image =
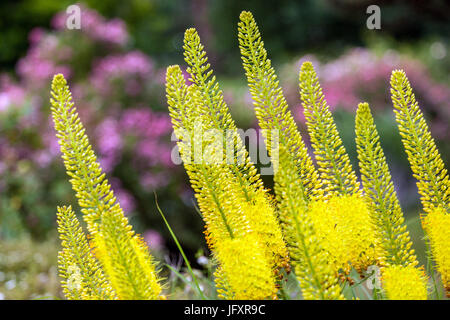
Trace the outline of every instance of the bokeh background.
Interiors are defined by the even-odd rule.
[[[165,100],[164,86],[165,68],[172,63],[184,66],[182,44],[184,30],[189,27],[197,28],[237,125],[244,129],[257,126],[239,55],[237,36],[237,20],[242,9],[252,11],[259,25],[266,46],[296,120],[307,141],[307,135],[298,94],[298,72],[301,63],[307,59],[314,63],[345,145],[357,170],[356,150],[354,143],[354,116],[358,102],[366,101],[370,103],[410,231],[421,262],[426,262],[419,217],[420,209],[417,191],[399,136],[389,95],[389,79],[391,70],[401,68],[406,71],[447,167],[450,156],[450,89],[449,85],[450,51],[450,4],[446,0],[414,1],[378,1],[381,11],[381,30],[368,30],[366,8],[375,2],[362,0],[281,0],[275,1],[209,0],[113,0],[76,2],[36,0],[14,1],[0,2],[0,299],[18,299],[61,298],[56,265],[58,246],[54,211],[57,205],[68,204],[78,207],[63,167],[49,112],[49,88],[53,74],[61,72],[68,78],[77,108],[102,165],[125,212],[138,233],[142,234],[160,261],[180,266],[179,254],[156,208],[154,193],[158,194],[158,202],[196,268],[202,268],[208,255],[203,235],[203,226],[183,167],[172,163],[170,155],[175,144],[171,139],[172,130]],[[82,6],[81,30],[67,30],[65,9],[73,3]],[[265,176],[265,181],[270,189],[273,177]]]

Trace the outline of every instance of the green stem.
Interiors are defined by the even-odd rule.
[[[196,288],[201,298],[204,300],[206,299],[198,283],[197,279],[185,254],[176,236],[173,231],[159,206],[157,199],[157,195],[155,191],[154,193],[156,206],[164,221],[168,229],[178,248],[185,262],[189,272],[194,282]]]

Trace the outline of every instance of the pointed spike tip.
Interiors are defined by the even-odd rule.
[[[303,62],[301,67],[301,71],[314,71],[314,69],[313,65],[311,61],[307,61]]]
[[[55,91],[55,88],[59,87],[57,88],[63,87],[67,85],[67,82],[63,75],[64,74],[59,73],[57,74],[55,74],[52,81],[52,90]]]
[[[249,11],[245,11],[245,10],[241,12],[239,17],[241,21],[248,21],[253,19],[253,14]]]
[[[194,28],[189,28],[187,29],[186,30],[184,35],[185,39],[200,37],[198,35],[198,34],[197,30]]]
[[[364,112],[370,112],[370,108],[368,103],[366,102],[361,102],[363,103],[359,103],[358,106],[357,112],[359,113]]]
[[[174,74],[177,73],[181,73],[181,69],[179,65],[171,65],[167,67],[166,71],[166,75]]]

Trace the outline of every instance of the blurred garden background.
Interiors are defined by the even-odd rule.
[[[180,255],[156,208],[154,192],[158,195],[158,202],[195,267],[204,271],[209,268],[201,218],[196,210],[194,197],[183,166],[172,164],[171,155],[175,142],[171,140],[172,130],[165,100],[165,70],[168,65],[179,64],[183,67],[182,39],[186,28],[194,27],[198,30],[238,128],[258,128],[240,59],[237,37],[237,20],[242,9],[252,11],[258,23],[270,57],[304,138],[308,140],[298,93],[298,72],[302,61],[311,60],[315,66],[353,165],[357,169],[356,149],[354,143],[354,118],[358,102],[365,101],[371,105],[397,190],[421,263],[425,263],[426,257],[419,218],[420,208],[417,190],[400,140],[389,95],[389,78],[392,70],[401,68],[406,71],[448,169],[450,156],[450,50],[450,3],[444,0],[416,1],[391,0],[378,1],[381,11],[381,30],[368,30],[366,8],[374,1],[356,0],[280,0],[276,1],[240,0],[161,0],[95,1],[37,0],[11,1],[0,2],[0,299],[62,298],[57,275],[57,253],[59,246],[56,229],[56,206],[66,204],[77,205],[62,163],[50,116],[49,95],[51,78],[56,73],[63,73],[69,81],[77,108],[101,163],[125,212],[138,233],[142,234],[159,261],[180,267]],[[81,30],[66,29],[66,7],[76,3],[82,7]],[[264,176],[268,188],[272,186],[271,176]]]

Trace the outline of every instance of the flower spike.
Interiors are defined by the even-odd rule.
[[[64,207],[58,207],[57,214],[58,230],[63,249],[59,252],[58,257],[59,272],[62,279],[62,283],[63,291],[67,299],[100,300],[108,300],[117,299],[116,294],[111,285],[105,276],[100,265],[92,253],[86,237],[71,207]]]
[[[341,139],[332,115],[330,111],[321,88],[318,78],[311,62],[303,62],[299,76],[301,101],[302,100],[306,122],[319,169],[321,179],[327,195],[349,195],[361,193],[359,184],[355,173],[352,168],[349,157],[346,151]]]
[[[295,170],[294,160],[285,147],[281,145],[279,167],[275,179],[276,187],[278,191],[277,196],[279,207],[280,217],[284,230],[286,242],[288,243],[291,260],[302,291],[302,295],[304,299],[344,299],[334,268],[330,265],[327,253],[324,249],[315,228],[312,220],[309,215],[307,199],[303,198],[302,184]]]
[[[61,73],[53,77],[51,95],[52,115],[67,173],[71,177],[70,181],[77,197],[89,231],[95,245],[96,256],[99,260],[119,299],[155,299],[160,295],[161,289],[153,261],[149,254],[148,249],[141,239],[133,232],[131,227],[112,191],[107,179],[102,171],[74,106],[69,88],[65,79]]]
[[[238,24],[238,29],[239,45],[244,69],[246,73],[249,89],[252,96],[256,115],[266,140],[267,149],[273,161],[277,161],[275,155],[270,154],[276,145],[276,141],[273,141],[272,133],[277,131],[278,144],[286,146],[288,150],[294,157],[295,170],[300,177],[300,181],[304,186],[301,190],[304,194],[303,196],[307,199],[321,196],[322,191],[318,174],[308,153],[305,145],[292,115],[288,108],[288,106],[271,62],[267,57],[267,53],[255,20],[250,12],[244,11],[240,14],[240,21]]]
[[[206,225],[206,240],[218,265],[215,275],[219,296],[228,299],[266,299],[276,297],[277,290],[275,276],[278,259],[285,259],[285,246],[283,241],[279,246],[275,240],[281,239],[281,230],[277,235],[277,223],[274,228],[270,226],[271,218],[275,222],[273,209],[268,201],[263,189],[240,179],[241,171],[232,165],[225,163],[221,157],[212,162],[206,161],[214,141],[203,136],[196,135],[196,129],[209,129],[214,126],[215,116],[203,111],[203,94],[195,83],[188,87],[178,65],[167,68],[166,83],[167,100],[175,134],[179,140],[177,144]],[[199,154],[196,149],[200,150],[200,158],[194,157]],[[219,126],[214,129],[224,129]],[[251,200],[246,196],[251,194]],[[220,151],[223,146],[219,144]]]
[[[430,212],[436,207],[442,206],[448,214],[450,211],[450,179],[441,157],[437,149],[433,138],[417,102],[408,79],[404,71],[400,70],[393,70],[391,78],[391,95],[397,122],[402,141],[409,160],[414,177],[417,179],[417,186],[420,194],[423,207],[425,212]]]
[[[197,90],[199,100],[198,110],[207,129],[212,129],[223,136],[223,144],[222,154],[227,156],[224,160],[232,173],[236,176],[244,197],[250,209],[246,215],[251,227],[260,235],[262,242],[266,243],[267,254],[278,269],[288,265],[287,249],[282,237],[282,232],[277,220],[270,198],[256,169],[250,158],[227,107],[217,81],[207,61],[206,53],[196,30],[192,28],[185,31],[184,46],[184,52],[185,60],[188,65],[187,71],[191,76],[191,81]],[[228,157],[230,144],[233,146],[231,152],[232,158]],[[250,208],[260,206],[266,210],[256,210]]]
[[[388,264],[396,264],[405,266],[409,265],[416,266],[418,262],[413,249],[411,249],[412,243],[409,234],[404,223],[404,217],[394,187],[384,153],[381,147],[380,140],[368,103],[362,103],[358,105],[355,124],[356,142],[364,194],[368,198],[370,206],[370,211],[377,227],[378,236],[381,240],[381,245],[385,253],[384,262]]]

